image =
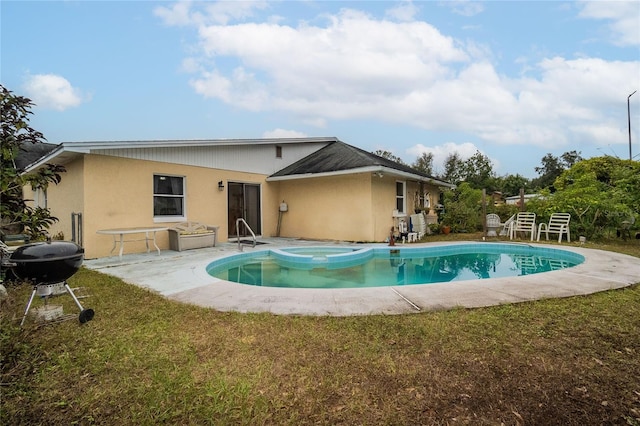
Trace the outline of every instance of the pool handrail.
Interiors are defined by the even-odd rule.
[[[242,223],[244,224],[246,228],[250,233],[252,237],[253,242],[252,247],[255,248],[256,244],[256,237],[254,233],[244,218],[237,218],[236,221],[236,227],[237,235],[238,247],[239,251],[243,251],[240,236],[239,224]]]

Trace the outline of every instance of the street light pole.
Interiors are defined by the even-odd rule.
[[[632,152],[631,131],[630,110],[630,99],[632,95],[636,93],[637,90],[636,90],[628,96],[627,102],[628,110],[628,126],[629,146],[629,160],[632,160]]]

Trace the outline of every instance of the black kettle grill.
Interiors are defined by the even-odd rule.
[[[66,280],[76,273],[81,266],[84,258],[84,249],[75,243],[68,241],[46,241],[27,244],[19,247],[10,255],[7,263],[2,267],[9,267],[16,277],[33,283],[33,291],[26,307],[21,326],[24,324],[26,318],[36,293],[47,294],[47,291],[42,289],[43,286],[49,286],[53,284],[63,283],[65,288],[81,311],[79,317],[80,323],[86,323],[93,318],[95,312],[91,309],[84,309],[68,284]]]

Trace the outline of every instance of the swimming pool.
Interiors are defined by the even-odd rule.
[[[262,250],[257,252],[236,254],[210,263],[206,268],[209,275],[223,280],[256,286],[271,287],[328,289],[397,286],[519,276],[535,274],[573,267],[585,261],[582,255],[565,250],[546,247],[536,247],[525,244],[469,243],[449,246],[427,247],[394,247],[384,246],[359,248],[355,247],[302,247]]]

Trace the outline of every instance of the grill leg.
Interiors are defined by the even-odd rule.
[[[64,283],[65,288],[81,311],[79,316],[79,320],[81,323],[85,323],[91,320],[94,315],[94,311],[91,309],[84,309],[75,295],[66,281]]]
[[[20,327],[22,327],[25,321],[37,291],[37,286],[34,286],[33,291],[30,298],[25,310],[24,315],[20,324]]]
[[[74,301],[81,311],[84,309],[80,303],[66,281],[64,283],[65,288],[69,294],[70,294]]]

